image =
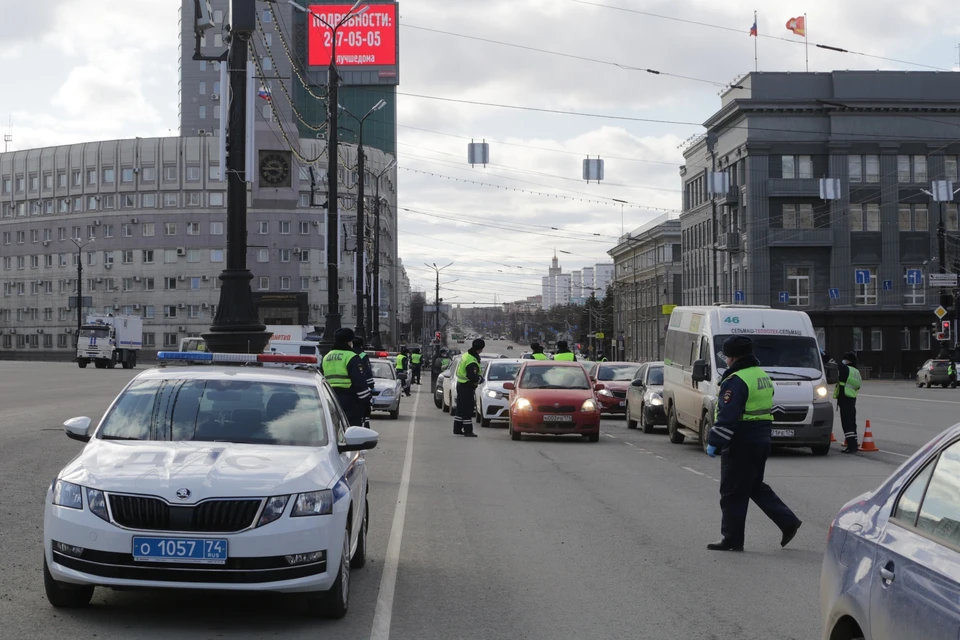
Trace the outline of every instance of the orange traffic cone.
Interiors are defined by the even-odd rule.
[[[837,441],[833,432],[831,432],[831,436],[830,441],[832,443],[838,442]]]
[[[860,451],[867,452],[880,452],[879,448],[875,444],[869,420],[866,420],[863,442]]]

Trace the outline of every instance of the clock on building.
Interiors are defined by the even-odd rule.
[[[289,156],[286,152],[270,151],[261,151],[260,156],[259,174],[262,186],[279,187],[290,186],[290,171],[291,165]]]

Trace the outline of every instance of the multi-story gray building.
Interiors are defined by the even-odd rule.
[[[177,346],[180,338],[209,329],[220,295],[218,276],[225,266],[226,195],[218,164],[217,139],[210,137],[177,137],[96,142],[0,154],[0,351],[69,350],[75,347],[76,310],[70,308],[69,297],[76,294],[77,260],[83,261],[83,294],[92,304],[83,313],[136,314],[145,319],[145,351]],[[287,150],[258,147],[259,158],[287,168],[279,174],[260,172],[251,180],[247,262],[254,276],[252,287],[261,322],[323,326],[327,299],[326,210],[312,205],[309,167],[296,162]],[[396,175],[391,170],[381,178],[381,312],[381,331],[387,341],[394,334],[399,298],[396,283],[401,272],[396,250]],[[345,144],[340,152],[346,167],[341,167],[343,236],[347,238],[355,227],[357,175],[347,167],[355,164],[356,148]],[[353,252],[340,255],[339,292],[344,327],[356,324]],[[370,172],[381,172],[393,158],[377,150],[366,149]],[[325,142],[302,138],[300,148],[316,156]],[[321,203],[326,187],[316,183],[312,201]],[[85,244],[79,252],[74,238]]]
[[[952,273],[959,240],[957,202],[936,203],[929,194],[933,180],[950,180],[960,185],[958,166],[960,158],[960,75],[928,72],[837,71],[830,73],[752,73],[723,95],[721,109],[705,122],[706,132],[684,151],[682,235],[684,304],[745,303],[803,310],[810,314],[823,347],[834,357],[849,349],[859,352],[861,363],[884,375],[910,375],[939,347],[931,338],[933,311],[941,301],[940,290],[929,287],[928,273],[940,271],[937,226],[943,219],[947,248],[944,267]],[[708,186],[711,171],[729,174],[730,191],[713,195]],[[827,200],[821,198],[820,179],[839,179],[839,193]]]
[[[621,238],[620,242],[608,252],[614,260],[614,328],[619,354],[614,354],[617,359],[641,362],[662,360],[665,334],[671,305],[680,304],[682,284],[680,234],[680,222],[676,214],[666,214],[655,219]]]

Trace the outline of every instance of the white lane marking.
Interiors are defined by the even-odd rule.
[[[939,400],[920,398],[899,397],[859,394],[858,397],[864,397],[881,399],[896,400],[919,401],[924,402],[952,404],[960,404],[960,402],[955,401]]]
[[[615,436],[610,434],[606,434],[605,432],[604,436],[608,438],[615,439]]]
[[[626,445],[631,447],[635,447],[635,445],[634,444],[629,442],[625,442]]]
[[[681,468],[697,475],[701,476],[705,476],[705,474],[698,471],[689,467],[685,466]]]
[[[663,456],[657,455],[656,454],[656,458],[663,460],[665,460],[665,458]]]
[[[901,454],[893,452],[881,450],[882,453],[884,453],[904,458],[908,458],[912,456],[911,455]]]
[[[394,516],[384,562],[384,566],[372,625],[371,640],[389,640],[390,630],[399,559],[402,539],[411,473],[416,418],[420,398],[422,394],[418,393],[414,402],[412,416],[409,424],[404,463]]]

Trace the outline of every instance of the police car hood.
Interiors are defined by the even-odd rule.
[[[109,491],[155,495],[173,502],[189,503],[211,497],[232,497],[282,495],[329,488],[336,482],[335,472],[330,462],[330,450],[323,448],[238,444],[215,442],[177,442],[107,441],[94,439],[61,473],[61,479],[88,487]],[[180,488],[190,491],[189,501],[178,500],[176,493]]]
[[[382,378],[375,378],[374,381],[375,389],[382,392],[383,390],[390,389],[395,389],[397,385],[398,380],[394,379]]]

